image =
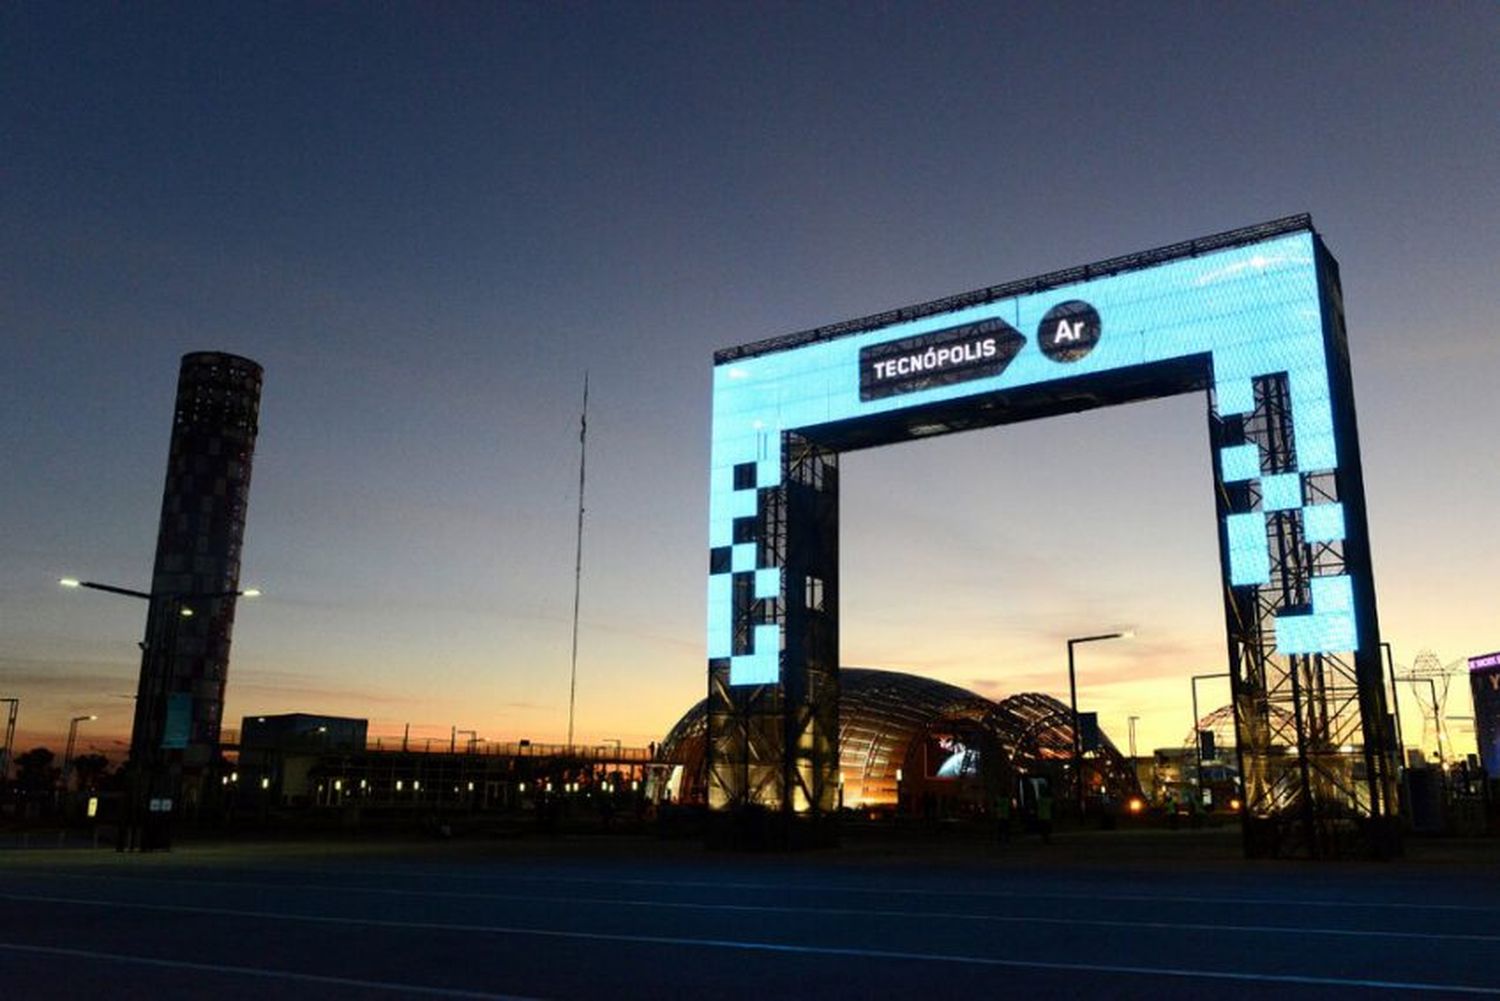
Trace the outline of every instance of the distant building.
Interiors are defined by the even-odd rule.
[[[241,724],[238,761],[233,775],[234,783],[241,789],[265,793],[271,801],[281,803],[310,803],[316,788],[310,776],[319,768],[343,756],[362,755],[366,749],[368,725],[365,719],[317,715],[304,712],[278,715],[244,717]]]
[[[570,746],[472,740],[461,744],[455,738],[407,742],[403,736],[387,744],[369,738],[367,720],[305,713],[243,717],[235,762],[221,779],[230,811],[245,816],[338,810],[352,818],[363,812],[383,816],[417,813],[502,813],[506,811],[533,811],[547,804],[574,803],[580,810],[601,808],[607,801],[615,809],[634,812],[651,768],[651,751],[618,745]]]
[[[194,352],[182,357],[152,582],[145,649],[136,705],[134,746],[165,750],[175,783],[190,807],[201,792],[201,779],[217,758],[241,556],[262,381],[262,367],[248,359],[219,352]]]
[[[1469,658],[1470,680],[1475,719],[1475,732],[1481,766],[1491,778],[1500,777],[1500,652]]]
[[[246,751],[259,750],[304,751],[320,754],[328,752],[363,752],[366,748],[368,724],[364,719],[296,713],[243,717],[239,743],[242,759]]]
[[[1238,768],[1234,761],[1221,755],[1205,757],[1200,766],[1197,747],[1190,746],[1157,748],[1150,760],[1151,773],[1149,777],[1150,800],[1157,804],[1167,803],[1186,804],[1196,799],[1206,807],[1214,809],[1238,809],[1238,802],[1242,797]],[[1220,743],[1219,748],[1232,751]]]

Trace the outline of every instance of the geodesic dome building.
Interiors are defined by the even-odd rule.
[[[847,667],[840,670],[839,737],[842,806],[874,812],[937,810],[960,814],[983,807],[1003,788],[1015,792],[1030,779],[1046,779],[1056,796],[1071,795],[1073,731],[1069,706],[1048,695],[1026,692],[995,701],[952,684],[901,672]],[[707,701],[703,700],[690,709],[661,741],[656,760],[673,767],[666,787],[675,801],[705,802]],[[1140,792],[1132,767],[1102,732],[1098,748],[1086,755],[1084,772],[1087,794],[1121,801]]]

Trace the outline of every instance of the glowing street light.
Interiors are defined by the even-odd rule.
[[[165,623],[195,615],[190,602],[237,597],[257,597],[259,588],[235,589],[212,592],[174,591],[144,591],[70,577],[59,578],[59,585],[68,589],[90,589],[146,601],[152,612],[160,609],[160,627],[152,628],[153,615],[148,612],[148,629],[154,634],[141,644],[144,653],[135,717],[132,728],[124,821],[120,826],[118,851],[168,846],[167,815],[161,815],[160,843],[146,844],[150,837],[146,820],[150,803],[155,799],[176,799],[175,790],[163,797],[161,785],[174,783],[166,769],[160,746],[175,652],[175,629]]]
[[[191,599],[216,599],[230,597],[246,597],[253,598],[262,596],[261,589],[254,587],[242,589],[200,593],[192,592],[165,592],[153,593],[69,577],[63,577],[58,582],[60,586],[70,589],[90,589],[137,598],[144,600],[163,599],[179,602],[184,602]],[[184,614],[193,614],[190,610]]]

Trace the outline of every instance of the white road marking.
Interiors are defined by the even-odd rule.
[[[1164,894],[1088,892],[1055,892],[996,889],[960,889],[784,883],[596,877],[580,876],[505,874],[504,881],[727,890],[759,890],[783,893],[791,889],[811,893],[838,893],[887,897],[896,895],[988,899],[1050,900],[1075,902],[1174,903],[1211,905],[1217,907],[1228,905],[1324,908],[1346,910],[1391,910],[1405,915],[1413,911],[1500,914],[1500,906],[1432,903],[1419,901],[1363,901],[1283,897],[1197,896]],[[468,875],[458,875],[451,869],[439,871],[399,869],[340,869],[339,874],[384,878],[433,878],[472,880]],[[290,879],[308,875],[328,876],[330,869],[272,869],[272,873],[285,873]],[[116,879],[148,879],[142,876],[109,874]],[[92,875],[47,871],[47,875],[70,876]],[[179,882],[210,882],[197,880],[175,880]],[[248,885],[235,881],[223,881],[235,885]]]
[[[497,901],[536,904],[554,903],[569,906],[606,906],[729,912],[881,918],[1096,927],[1253,934],[1277,934],[1488,943],[1500,942],[1500,935],[1463,932],[1435,932],[1410,930],[1356,929],[1295,925],[1233,924],[1022,915],[1004,915],[964,912],[744,904],[602,897],[556,896],[444,890],[412,890],[354,885],[258,882],[242,880],[193,880],[159,879],[142,876],[111,876],[84,874],[55,874],[65,878],[137,881],[155,885],[176,883],[197,886],[220,886],[246,889],[344,892],[378,896]],[[50,899],[22,897],[0,892],[0,899]]]
[[[275,921],[521,936],[806,955],[840,956],[849,958],[898,960],[1068,972],[1101,973],[1265,983],[1278,983],[1325,987],[1360,988],[1491,996],[1500,996],[1500,987],[1409,981],[1161,967],[1007,959],[995,957],[723,939],[561,930],[494,925],[481,925],[313,915],[240,909],[108,901],[9,894],[0,894],[0,898],[81,906],[185,913]]]
[[[536,1001],[519,996],[415,984],[378,981],[250,967],[213,964],[170,959],[144,957],[71,948],[0,942],[0,950],[6,951],[141,965],[163,968],[314,983],[363,989],[397,992],[408,996],[416,994],[487,1001]]]

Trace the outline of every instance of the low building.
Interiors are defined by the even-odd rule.
[[[368,720],[301,713],[286,714],[243,717],[239,737],[239,752],[235,770],[227,778],[241,789],[247,789],[272,802],[287,805],[309,804],[315,798],[316,788],[311,776],[325,758],[338,755],[362,754],[366,747]]]
[[[464,744],[449,740],[414,743],[369,741],[367,720],[304,713],[243,717],[236,761],[224,778],[233,812],[242,815],[328,811],[393,813],[494,812],[534,808],[538,803],[572,801],[622,811],[633,808],[650,771],[651,750],[617,744],[574,746],[472,740]]]

